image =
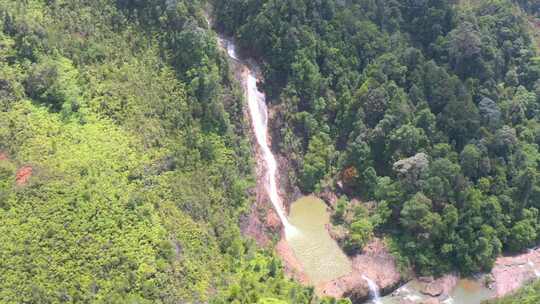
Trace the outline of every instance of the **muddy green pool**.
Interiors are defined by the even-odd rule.
[[[323,201],[314,196],[306,196],[298,200],[292,204],[289,216],[289,221],[297,230],[295,234],[288,239],[288,241],[296,257],[302,265],[312,284],[316,286],[321,283],[329,281],[349,273],[351,269],[351,262],[342,251],[334,239],[331,238],[325,226],[330,220],[329,214]]]

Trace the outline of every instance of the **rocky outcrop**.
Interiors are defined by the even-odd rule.
[[[350,297],[353,303],[359,303],[369,298],[369,288],[367,283],[362,277],[363,275],[369,278],[375,282],[383,295],[393,291],[403,280],[402,276],[397,267],[395,259],[388,251],[383,241],[379,239],[375,239],[364,247],[363,253],[352,258],[352,272],[349,274],[332,281],[328,282],[317,287],[317,290],[320,295],[326,295],[339,298],[344,297]]]
[[[332,297],[337,298],[349,297],[354,303],[359,303],[369,299],[369,288],[367,282],[362,278],[361,274],[353,271],[353,272],[347,275],[323,284],[317,288],[317,293],[322,296],[328,296]]]
[[[353,269],[359,273],[361,273],[374,281],[379,287],[381,291],[381,294],[387,294],[397,287],[401,283],[403,279],[396,262],[395,258],[391,255],[383,241],[380,239],[375,239],[364,247],[362,254],[356,256],[352,259]]]
[[[527,283],[540,277],[540,247],[523,254],[515,256],[501,257],[497,259],[491,273],[493,280],[493,287],[497,297],[502,297],[516,290]]]
[[[332,191],[329,189],[325,189],[325,190],[321,192],[318,196],[331,208],[333,209],[337,203],[338,199],[337,195]]]
[[[393,164],[393,169],[399,177],[400,179],[405,180],[412,185],[417,185],[420,179],[421,174],[427,169],[429,165],[429,161],[428,156],[424,153],[419,153],[411,157],[404,159],[398,161]]]
[[[455,275],[445,275],[445,276],[435,279],[432,277],[422,277],[418,279],[420,286],[419,291],[423,294],[427,296],[435,298],[437,297],[442,298],[446,298],[456,286],[458,282],[458,277]]]
[[[252,191],[255,195],[256,200],[252,206],[250,212],[240,220],[240,225],[242,233],[245,236],[254,239],[260,247],[268,247],[273,234],[280,234],[282,225],[269,199],[264,183],[257,183],[257,186]],[[254,152],[257,159],[256,175],[258,180],[264,180],[265,169],[260,158],[261,157],[257,148]]]
[[[294,164],[285,156],[280,153],[274,153],[277,159],[278,165],[278,184],[280,187],[280,193],[283,201],[284,207],[288,212],[291,204],[303,196],[302,192],[300,190],[294,183],[292,179],[295,173]]]
[[[412,300],[407,299],[403,299],[399,300],[399,304],[439,304],[441,303],[439,299],[435,298],[430,298],[428,299],[420,300],[420,302]]]

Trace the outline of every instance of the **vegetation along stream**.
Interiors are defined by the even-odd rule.
[[[331,238],[326,227],[330,221],[330,216],[326,206],[322,200],[314,196],[306,196],[299,199],[291,205],[289,217],[287,218],[282,199],[278,191],[279,187],[277,178],[278,168],[276,158],[270,149],[271,143],[268,134],[268,112],[264,94],[257,88],[257,67],[242,60],[237,53],[235,43],[231,40],[221,36],[220,41],[226,49],[228,55],[236,64],[241,65],[241,74],[253,130],[261,155],[260,160],[265,171],[263,182],[271,202],[284,228],[285,237],[308,277],[311,284],[315,286],[325,283],[347,274],[351,271],[351,261],[343,252],[335,240]],[[461,280],[445,303],[476,304],[491,297],[491,292],[476,282]],[[399,303],[398,299],[391,296],[381,298],[376,284],[369,278],[362,276],[368,283],[373,303]],[[424,299],[414,286],[414,284],[409,284],[407,298],[414,301],[420,301]]]

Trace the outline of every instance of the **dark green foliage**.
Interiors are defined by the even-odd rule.
[[[441,273],[456,268],[466,273],[489,270],[496,256],[503,251],[520,251],[539,242],[538,194],[540,187],[538,175],[540,164],[538,125],[540,67],[526,18],[510,0],[454,1],[335,1],[215,0],[218,28],[236,37],[245,50],[261,61],[265,78],[264,88],[283,116],[283,128],[274,132],[286,139],[281,147],[294,163],[302,191],[318,191],[324,186],[342,184],[346,195],[377,200],[378,208],[370,211],[376,233],[393,235],[400,250],[422,273]],[[351,207],[340,201],[333,220],[361,239],[365,226],[361,215],[355,220],[345,218]],[[528,12],[536,9],[533,1],[518,1]]]

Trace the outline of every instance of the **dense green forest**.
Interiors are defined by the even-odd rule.
[[[27,0],[23,1],[0,0],[0,303],[283,303],[312,303],[313,292],[285,278],[278,259],[268,252],[260,250],[240,236],[238,220],[251,201],[245,190],[253,185],[251,152],[242,115],[243,100],[223,55],[218,48],[215,34],[207,28],[202,2],[194,1]],[[20,176],[29,169],[32,175],[26,180]]]
[[[305,193],[333,188],[343,193],[332,219],[350,232],[343,243],[349,253],[359,250],[372,233],[392,236],[403,263],[412,265],[420,274],[439,274],[456,269],[466,274],[489,270],[497,256],[504,252],[519,252],[538,243],[540,236],[539,210],[540,206],[540,102],[540,63],[525,12],[538,13],[538,1],[484,0],[480,1],[406,0],[319,0],[232,0],[216,2],[217,28],[237,39],[242,48],[261,62],[265,78],[264,89],[280,110],[274,136],[281,152],[289,156],[297,183]],[[375,208],[351,207],[348,202],[353,197],[375,202]]]

